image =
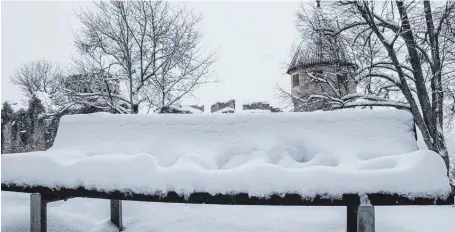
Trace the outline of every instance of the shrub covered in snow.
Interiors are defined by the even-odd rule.
[[[4,102],[2,108],[2,117],[1,136],[2,138],[1,153],[11,153],[35,151],[42,151],[47,149],[52,146],[57,132],[61,116],[69,114],[79,114],[99,112],[99,109],[88,106],[82,106],[69,103],[56,94],[52,96],[43,92],[34,92],[29,100],[27,105],[23,105],[15,103]]]
[[[53,133],[43,116],[46,111],[40,100],[33,94],[26,109],[19,109],[14,112],[9,103],[5,102],[2,109],[2,125],[1,129],[2,139],[2,144],[1,149],[2,153],[25,152],[39,150],[45,150],[52,145],[51,141],[54,139],[49,137],[56,137],[49,135]]]

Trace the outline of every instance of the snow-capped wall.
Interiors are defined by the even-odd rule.
[[[250,103],[247,103],[242,106],[243,111],[249,111],[253,112],[256,110],[260,110],[272,112],[282,112],[282,110],[278,108],[273,107],[267,102],[254,102]]]
[[[97,188],[102,190],[125,189],[142,193],[173,190],[183,194],[198,191],[213,193],[244,192],[262,196],[277,193],[298,193],[304,196],[319,194],[333,195],[356,192],[390,192],[413,195],[444,195],[450,191],[442,159],[435,153],[428,151],[418,151],[414,137],[411,115],[403,111],[367,110],[303,113],[251,114],[149,115],[113,115],[102,113],[87,115],[63,116],[54,146],[46,152],[2,156],[2,183],[16,183],[36,185]]]
[[[212,105],[211,108],[211,113],[213,113],[218,112],[224,110],[224,114],[225,113],[234,113],[235,109],[236,101],[233,99],[230,100],[226,102],[218,102]],[[219,112],[221,113],[223,113],[223,112]]]

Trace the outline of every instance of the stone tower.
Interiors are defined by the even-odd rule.
[[[330,101],[316,96],[328,96],[338,98],[352,93],[356,93],[357,84],[352,77],[352,73],[358,67],[349,58],[341,42],[335,38],[327,35],[323,35],[324,23],[322,20],[315,20],[319,23],[319,28],[311,39],[305,41],[306,43],[299,46],[286,73],[291,76],[291,94],[299,99],[293,99],[294,111],[304,111],[327,110],[333,109]],[[317,1],[317,6],[314,17],[318,17],[322,14],[319,1]]]

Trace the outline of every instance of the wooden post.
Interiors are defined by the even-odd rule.
[[[30,197],[30,232],[46,232],[47,230],[47,203],[46,201],[42,199],[41,194],[37,193],[33,193]]]
[[[110,200],[110,209],[111,217],[110,219],[112,223],[118,227],[119,231],[121,231],[123,230],[122,219],[122,204],[121,200]]]
[[[350,204],[346,206],[347,210],[346,213],[347,219],[346,228],[347,228],[346,232],[357,232],[357,228],[358,228],[357,224],[358,216],[357,217],[358,211],[358,207],[360,207],[356,204]]]

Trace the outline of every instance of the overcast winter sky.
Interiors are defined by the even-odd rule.
[[[179,3],[175,2],[171,4],[184,4],[204,17],[199,26],[204,35],[204,46],[208,46],[210,50],[218,53],[219,59],[214,66],[215,71],[214,76],[221,82],[204,86],[196,92],[196,99],[185,99],[184,104],[209,104],[234,98],[238,103],[253,101],[268,101],[275,105],[279,105],[280,101],[277,97],[275,87],[277,83],[289,89],[290,79],[285,73],[287,67],[283,64],[290,59],[290,49],[298,34],[295,28],[295,13],[300,7],[300,2],[229,2],[191,2]],[[2,101],[9,100],[16,101],[21,98],[20,92],[9,82],[9,78],[16,68],[27,61],[45,57],[50,60],[56,61],[64,65],[68,64],[72,54],[76,55],[76,50],[73,44],[73,33],[81,26],[75,14],[82,7],[93,7],[93,2],[1,2],[1,57],[1,93]]]

